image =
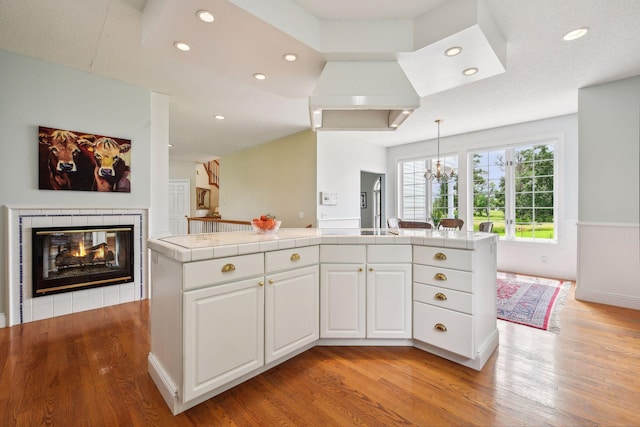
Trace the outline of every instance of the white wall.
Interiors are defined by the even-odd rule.
[[[8,52],[0,50],[0,145],[3,151],[3,164],[0,170],[0,204],[15,207],[71,207],[116,208],[121,207],[146,209],[150,207],[149,189],[151,185],[150,160],[150,92],[145,89]],[[131,193],[108,193],[38,190],[38,129],[40,125],[125,138],[132,140],[131,165]],[[0,230],[0,269],[2,273],[0,285],[0,311],[4,311],[7,285],[6,270],[8,237],[6,233],[7,220],[2,209],[0,223],[4,225]]]
[[[359,142],[352,142],[342,136],[342,133],[318,132],[317,186],[318,192],[337,193],[337,204],[334,206],[320,205],[319,194],[316,193],[319,227],[344,226],[352,226],[359,227],[360,221],[360,171],[383,174],[387,173],[386,148],[381,146]]]
[[[579,93],[580,177],[578,239],[578,275],[576,298],[596,302],[640,309],[640,76],[581,89]]]
[[[560,197],[558,204],[558,242],[554,244],[505,241],[501,240],[498,245],[498,266],[500,270],[575,280],[577,259],[576,226],[578,215],[578,119],[577,114],[530,122],[447,137],[441,136],[440,152],[442,156],[458,153],[461,183],[468,179],[467,166],[467,155],[470,150],[492,147],[535,140],[547,137],[557,137],[561,141],[559,173]],[[397,162],[401,160],[436,155],[436,141],[430,140],[388,148],[387,172],[387,216],[397,216]],[[469,196],[466,186],[459,186],[459,216],[467,222],[469,221]],[[446,117],[442,127],[442,135],[446,135]]]

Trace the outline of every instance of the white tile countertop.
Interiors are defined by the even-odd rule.
[[[148,248],[181,262],[198,261],[208,259],[322,244],[407,244],[473,250],[480,246],[496,243],[499,237],[493,233],[423,229],[350,229],[282,228],[272,234],[264,234],[252,231],[209,233],[172,236],[148,240]]]

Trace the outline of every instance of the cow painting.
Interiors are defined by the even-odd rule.
[[[91,141],[86,138],[82,140],[81,145],[88,148],[93,154],[95,160],[94,173],[94,188],[98,191],[107,191],[130,192],[130,182],[129,180],[130,168],[121,157],[122,153],[127,153],[130,149],[131,145],[127,143],[120,144],[113,139],[106,137],[102,137],[95,141]]]
[[[66,130],[39,127],[39,189],[114,192],[130,192],[130,157],[131,141],[129,140]]]

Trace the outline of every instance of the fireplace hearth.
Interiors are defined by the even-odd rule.
[[[133,244],[133,225],[115,225],[108,226],[54,227],[32,229],[33,297],[97,287],[132,282],[134,269]]]

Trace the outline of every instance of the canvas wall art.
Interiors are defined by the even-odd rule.
[[[106,192],[130,192],[131,156],[131,140],[81,132],[44,127],[39,127],[39,188],[47,190],[95,191]]]

